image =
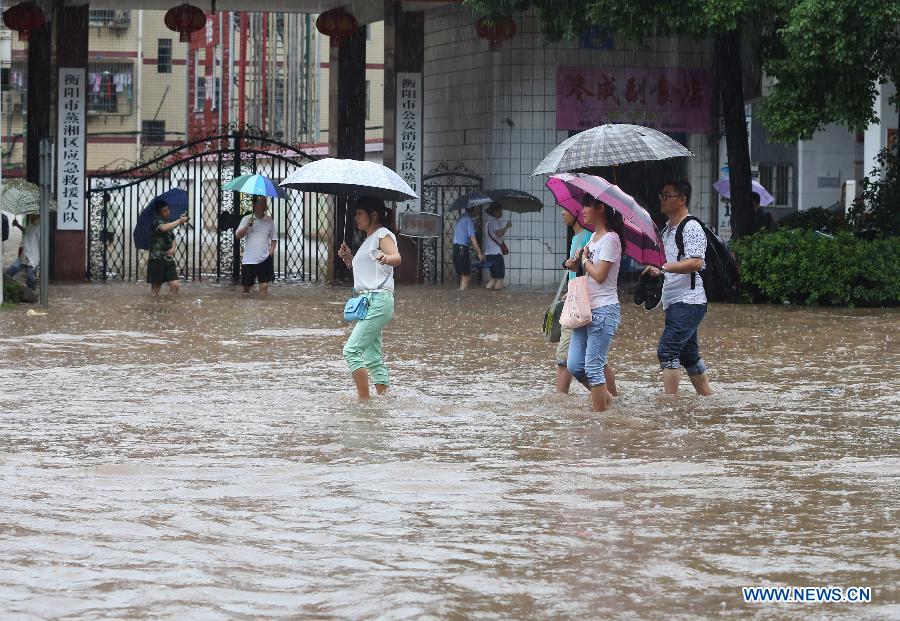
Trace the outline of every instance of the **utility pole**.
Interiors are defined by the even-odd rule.
[[[49,305],[48,292],[50,232],[50,218],[49,203],[52,190],[53,162],[53,147],[51,142],[43,138],[40,142],[39,166],[40,184],[40,276],[39,294],[41,306],[46,309]]]

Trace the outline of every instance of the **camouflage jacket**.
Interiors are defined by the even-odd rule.
[[[171,249],[175,239],[174,229],[166,232],[159,231],[160,226],[166,223],[161,217],[157,216],[153,219],[149,258],[152,260],[163,260],[174,263],[174,257],[167,256],[167,252]]]

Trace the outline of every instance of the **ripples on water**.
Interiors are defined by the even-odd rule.
[[[549,294],[401,288],[384,344],[395,386],[391,397],[357,405],[340,351],[349,329],[339,316],[346,289],[282,285],[271,300],[242,299],[229,287],[188,285],[180,300],[153,303],[143,285],[93,285],[54,288],[50,315],[28,318],[19,309],[0,316],[0,619],[189,619],[274,618],[492,619],[899,618],[900,416],[900,314],[895,310],[843,310],[737,306],[714,306],[700,333],[716,396],[661,397],[654,352],[662,317],[623,303],[623,322],[611,353],[623,395],[607,415],[592,414],[582,388],[563,398],[552,393],[552,351],[538,331]],[[873,586],[873,604],[744,605],[741,585]]]

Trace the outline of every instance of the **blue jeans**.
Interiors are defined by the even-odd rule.
[[[586,326],[574,330],[571,337],[567,361],[567,368],[574,378],[580,382],[586,380],[591,387],[602,385],[606,383],[604,372],[604,368],[607,362],[609,349],[614,335],[620,323],[620,304],[613,304],[592,309],[592,322]]]
[[[26,270],[26,284],[28,288],[35,289],[36,282],[35,281],[35,270],[33,266],[23,264],[19,257],[4,273],[12,279],[20,270]]]
[[[707,311],[707,304],[700,304],[675,303],[665,310],[665,326],[658,345],[657,354],[662,369],[677,369],[682,365],[690,376],[699,375],[706,371],[705,364],[699,352],[698,328]]]

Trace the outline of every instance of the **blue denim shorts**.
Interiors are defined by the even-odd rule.
[[[707,311],[707,304],[699,304],[675,303],[665,310],[665,326],[658,345],[657,354],[661,369],[677,369],[683,366],[690,376],[699,375],[707,370],[699,351],[698,329]]]
[[[613,304],[592,309],[592,321],[589,325],[576,329],[572,333],[567,361],[567,366],[571,374],[579,381],[586,380],[591,387],[606,384],[604,369],[607,362],[611,343],[620,323],[620,304]]]

